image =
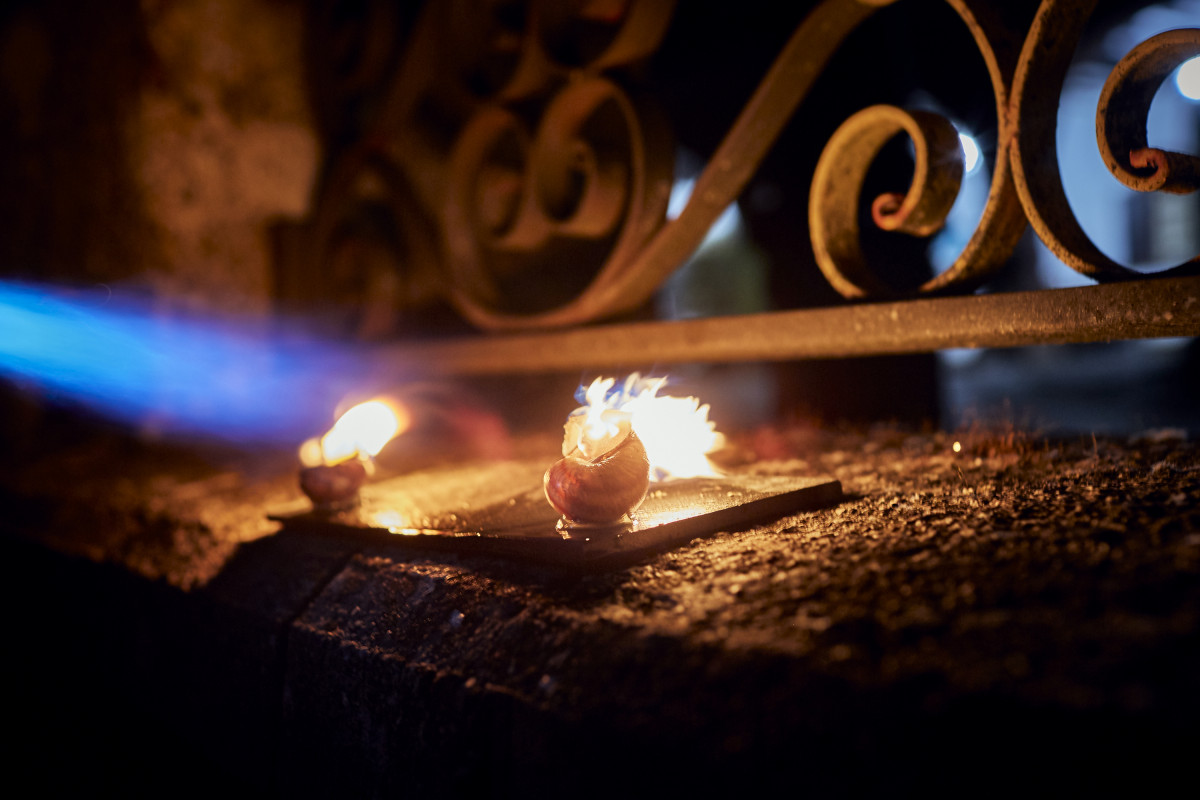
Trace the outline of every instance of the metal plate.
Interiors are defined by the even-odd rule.
[[[629,521],[608,526],[568,526],[547,502],[540,486],[483,507],[424,517],[419,527],[407,527],[400,515],[392,513],[396,524],[389,524],[389,496],[394,497],[396,509],[405,506],[403,479],[371,486],[359,508],[332,514],[313,511],[270,516],[283,524],[283,530],[302,530],[357,537],[376,544],[489,555],[592,570],[621,566],[720,530],[743,528],[757,522],[838,503],[842,497],[841,483],[831,478],[796,477],[728,476],[720,478],[694,478],[653,485],[644,503]]]

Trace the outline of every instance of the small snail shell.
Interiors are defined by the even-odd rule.
[[[356,458],[333,465],[321,465],[300,470],[300,487],[318,510],[332,510],[355,505],[358,500],[358,492],[368,476],[367,466],[361,459]]]
[[[559,460],[548,469],[544,477],[544,491],[549,502],[570,521],[588,524],[614,523],[638,507],[645,498],[649,484],[649,459],[641,441],[631,429],[625,438],[612,449],[590,460],[571,455]]]

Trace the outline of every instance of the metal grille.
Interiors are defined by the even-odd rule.
[[[677,158],[671,122],[643,77],[681,9],[669,1],[621,0],[546,3],[432,2],[408,11],[389,3],[319,4],[310,21],[314,104],[330,158],[309,219],[279,229],[281,295],[286,302],[346,302],[349,331],[446,372],[522,372],[652,361],[658,362],[769,360],[927,351],[948,347],[1001,346],[1200,334],[1200,256],[1150,276],[1113,261],[1089,238],[1067,202],[1055,143],[1058,104],[1069,65],[1097,5],[1096,0],[1042,0],[1021,30],[1001,2],[945,0],[984,62],[995,114],[991,178],[980,220],[953,262],[930,276],[898,280],[884,249],[863,246],[869,234],[927,238],[941,229],[964,180],[964,148],[951,120],[935,111],[873,103],[846,117],[820,150],[806,188],[811,262],[841,299],[821,307],[689,320],[627,321],[645,310],[668,278],[694,253],[725,209],[738,200],[842,46],[877,14],[921,14],[915,3],[892,0],[825,0],[811,4],[697,175],[686,206],[667,217]],[[1105,81],[1096,112],[1096,138],[1103,161],[1117,181],[1140,192],[1188,193],[1200,188],[1200,158],[1154,147],[1146,138],[1151,100],[1175,67],[1200,54],[1200,27],[1160,32],[1128,51]],[[976,292],[1003,279],[1023,234],[1029,227],[1056,258],[1095,285],[1056,290]],[[911,142],[911,179],[897,190],[872,193],[871,166],[899,136]],[[442,305],[477,330],[504,335],[482,337],[445,322]],[[408,335],[448,331],[464,335],[414,343]]]

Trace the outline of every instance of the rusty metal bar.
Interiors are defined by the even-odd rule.
[[[1200,335],[1200,277],[1180,277],[1063,289],[927,299],[680,321],[616,324],[548,333],[472,337],[380,347],[375,353],[384,369],[400,364],[429,373],[460,375],[539,373],[587,368],[633,368],[643,365],[791,360],[924,352],[953,347],[1006,347]]]

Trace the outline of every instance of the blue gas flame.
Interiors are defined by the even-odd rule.
[[[103,297],[60,288],[0,281],[0,377],[33,390],[54,401],[80,405],[125,424],[167,435],[215,437],[238,444],[292,444],[327,427],[336,406],[349,394],[369,391],[379,383],[361,349],[321,340],[267,318],[207,318],[196,315],[157,314],[147,301],[105,292]]]

